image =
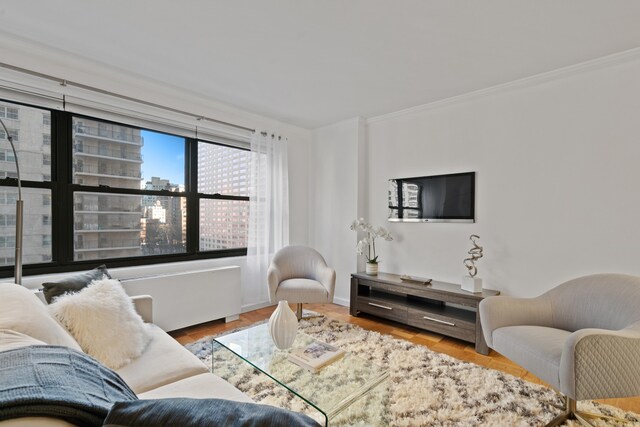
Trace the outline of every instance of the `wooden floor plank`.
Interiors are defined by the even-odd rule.
[[[492,350],[488,356],[481,355],[475,352],[473,345],[462,341],[397,323],[369,316],[351,317],[348,308],[334,304],[307,304],[304,308],[323,314],[329,318],[357,325],[365,329],[391,335],[451,356],[472,363],[482,366],[503,371],[537,384],[545,384],[540,379],[498,353]],[[252,324],[269,318],[276,306],[272,306],[241,314],[239,320],[226,323],[222,320],[207,323],[171,332],[172,336],[183,345],[197,340],[205,336],[217,334]],[[629,411],[640,413],[640,397],[634,398],[597,400],[599,401]]]

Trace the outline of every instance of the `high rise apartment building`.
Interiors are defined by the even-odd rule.
[[[144,246],[143,250],[148,254],[161,253],[177,253],[186,251],[186,198],[167,195],[142,195],[143,215],[142,226]],[[143,189],[147,190],[177,192],[185,192],[184,185],[173,184],[168,180],[157,177],[153,177],[143,185]]]
[[[198,149],[198,193],[240,196],[249,196],[249,166],[250,152],[236,148],[199,142]],[[209,250],[237,248],[247,247],[249,205],[248,201],[240,200],[222,200],[202,199],[199,209],[200,217],[200,250]]]
[[[51,181],[51,136],[50,115],[49,111],[8,103],[0,102],[0,116],[12,136],[18,155],[21,180],[40,181]],[[51,193],[50,189],[23,188],[22,195],[24,202],[23,263],[30,264],[51,261],[52,254]],[[13,265],[15,261],[15,236],[17,187],[0,187],[0,265]],[[0,178],[17,178],[15,159],[4,129],[0,126]]]
[[[139,129],[82,118],[73,118],[73,182],[77,184],[117,188],[140,189],[142,161],[141,151],[144,142]],[[104,194],[93,192],[76,192],[74,196],[74,256],[76,260],[96,259],[137,256],[142,255],[141,242],[141,221],[143,209],[140,195],[116,194]]]

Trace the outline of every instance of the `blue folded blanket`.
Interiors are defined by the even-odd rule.
[[[90,426],[102,426],[103,422],[114,402],[137,400],[137,396],[122,379],[119,375],[84,353],[66,347],[38,345],[0,352],[0,421],[14,418],[40,416],[60,418],[77,425]]]

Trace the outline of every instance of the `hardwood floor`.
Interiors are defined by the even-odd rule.
[[[447,354],[458,359],[499,370],[535,383],[545,384],[529,372],[492,350],[488,356],[476,353],[472,344],[390,321],[363,315],[356,317],[350,316],[348,307],[331,304],[307,304],[305,308],[321,313],[330,318],[358,325],[362,328],[390,335],[418,344],[426,346],[434,351]],[[207,323],[172,332],[171,335],[182,344],[186,344],[207,336],[249,325],[268,318],[276,307],[272,306],[242,314],[239,320],[227,323],[222,320]],[[601,402],[640,414],[640,397],[636,398],[598,400]]]

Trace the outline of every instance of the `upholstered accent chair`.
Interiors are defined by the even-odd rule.
[[[336,274],[334,269],[328,267],[322,255],[312,248],[301,246],[287,246],[278,251],[273,258],[267,274],[268,278],[269,292],[271,304],[283,300],[297,304],[297,318],[302,319],[302,303],[327,303],[333,301],[335,286]]]
[[[538,297],[529,299],[500,296],[486,298],[480,303],[479,310],[484,336],[489,346],[548,383],[565,396],[566,407],[563,413],[550,422],[548,426],[556,426],[568,419],[577,419],[582,425],[590,425],[589,420],[598,416],[577,411],[576,401],[586,399],[618,398],[640,396],[640,278],[621,274],[596,274],[575,279],[564,283]]]

